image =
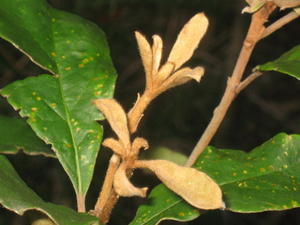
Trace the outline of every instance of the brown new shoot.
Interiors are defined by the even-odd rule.
[[[118,138],[108,138],[104,140],[103,145],[111,149],[114,153],[110,162],[107,174],[105,178],[104,184],[94,210],[92,213],[100,218],[103,223],[107,223],[109,218],[110,213],[119,196],[138,196],[145,197],[147,188],[139,188],[134,186],[129,180],[137,162],[140,149],[148,149],[148,142],[142,138],[137,138],[131,140],[130,135],[136,131],[145,110],[152,100],[163,92],[169,89],[185,83],[193,79],[199,82],[204,73],[204,68],[200,67],[191,68],[187,67],[180,68],[192,57],[195,50],[198,46],[206,31],[208,26],[208,20],[202,12],[194,16],[183,28],[179,34],[166,62],[161,64],[163,49],[163,40],[157,35],[153,35],[153,42],[152,46],[140,32],[135,32],[136,37],[143,65],[145,71],[146,83],[145,91],[141,96],[139,95],[132,109],[126,114],[122,107],[113,99],[99,99],[95,101],[96,106],[105,116]],[[144,166],[150,169],[164,182],[174,191],[190,202],[197,195],[195,185],[188,185],[183,179],[187,175],[189,168],[178,167],[174,164],[167,161],[163,161],[161,166],[152,163]],[[194,184],[202,183],[205,180],[211,180],[209,187],[217,191],[215,204],[210,205],[205,201],[202,205],[198,202],[193,206],[207,208],[218,208],[222,207],[221,192],[217,185],[205,174],[199,172],[198,176],[200,180]],[[176,166],[177,173],[182,174],[181,179],[170,182],[169,175]],[[192,174],[196,175],[195,169],[193,169]],[[198,201],[203,195],[198,195]],[[213,193],[206,193],[210,195]],[[204,192],[200,192],[204,195]]]
[[[204,68],[200,67],[192,68],[187,67],[181,68],[181,66],[189,60],[206,32],[208,25],[208,20],[202,12],[194,16],[183,28],[179,34],[166,62],[161,65],[161,61],[163,48],[163,40],[157,35],[153,35],[153,44],[151,46],[145,37],[140,32],[135,32],[136,37],[146,76],[146,87],[142,96],[138,98],[133,108],[129,112],[128,116],[129,122],[129,128],[131,133],[135,132],[145,109],[152,100],[160,94],[165,91],[176,86],[181,85],[193,79],[199,82],[204,73]]]

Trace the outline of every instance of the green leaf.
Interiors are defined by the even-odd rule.
[[[51,149],[37,137],[33,131],[30,127],[24,120],[20,119],[12,118],[8,117],[0,116],[0,153],[11,154],[16,154],[19,150],[23,150],[25,154],[33,155],[37,155],[41,154],[48,157],[55,157],[55,155]]]
[[[116,73],[110,58],[108,46],[103,32],[94,24],[75,15],[54,9],[44,0],[0,0],[0,35],[29,56],[34,62],[56,75],[44,75],[15,82],[2,90],[1,94],[8,98],[9,102],[16,110],[20,110],[20,116],[29,117],[28,122],[39,137],[47,143],[51,144],[58,158],[71,179],[78,198],[84,199],[92,177],[95,163],[102,137],[102,129],[95,120],[103,119],[103,117],[92,103],[93,99],[112,96],[116,77]]]
[[[182,204],[183,199],[176,195],[166,187],[162,184],[157,186],[153,189],[149,195],[149,204],[140,206],[138,210],[135,219],[129,225],[153,225],[157,224],[161,221],[167,219],[179,221],[188,221],[192,220],[196,218],[200,215],[199,211],[188,204]]]
[[[291,76],[299,80],[300,80],[300,45],[293,48],[289,51],[284,54],[279,58],[275,60],[259,66],[257,68],[262,71],[277,71]]]
[[[300,169],[299,165],[300,161],[300,135],[289,135],[281,133],[277,135],[270,140],[248,153],[236,150],[221,150],[211,147],[207,148],[205,152],[200,157],[195,165],[196,168],[205,172],[215,180],[220,185],[224,195],[224,199],[226,204],[226,208],[232,211],[245,213],[266,211],[271,210],[281,210],[293,208],[300,206]]]
[[[223,192],[226,209],[236,212],[246,213],[268,211],[289,209],[291,208],[300,207],[300,169],[299,165],[300,161],[300,135],[289,135],[281,133],[277,135],[270,140],[248,153],[243,151],[235,150],[217,149],[213,147],[208,147],[200,156],[194,166],[196,168],[206,173],[219,184]],[[179,216],[174,216],[182,211],[180,210],[173,211],[168,209],[178,209],[190,206],[184,213],[186,215],[194,213],[190,220],[197,217],[195,209],[174,193],[170,191],[166,193],[159,191],[164,186],[159,185],[150,193],[150,204],[141,206],[138,210],[137,214],[131,225],[143,224],[148,225],[158,224],[160,221],[168,219],[176,220],[180,220]],[[176,202],[166,203],[166,199],[171,199],[177,198]],[[141,221],[145,221],[145,223],[137,223]]]
[[[50,218],[58,225],[87,225],[96,224],[98,219],[96,217],[86,214],[76,212],[69,208],[45,202],[30,189],[22,180],[9,162],[4,156],[0,155],[0,204],[4,207],[22,216],[25,211],[34,209],[40,211],[44,213]]]

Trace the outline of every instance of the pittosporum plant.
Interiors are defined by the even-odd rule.
[[[195,14],[182,28],[166,60],[162,63],[163,41],[159,35],[153,35],[151,43],[139,32],[134,32],[145,73],[146,84],[143,93],[139,94],[132,108],[127,113],[118,101],[112,98],[116,74],[103,32],[95,25],[75,15],[54,9],[44,0],[2,0],[0,4],[0,36],[12,44],[49,73],[14,82],[3,88],[0,92],[20,115],[25,118],[30,127],[22,120],[1,116],[0,152],[5,153],[16,153],[20,149],[29,154],[41,154],[58,159],[72,182],[76,195],[78,212],[66,207],[45,202],[30,189],[21,179],[5,156],[0,155],[0,205],[21,215],[26,211],[34,209],[46,214],[50,219],[46,221],[34,221],[35,225],[44,223],[62,225],[108,224],[113,209],[119,198],[137,196],[150,199],[149,204],[142,205],[130,225],[154,225],[165,219],[188,221],[197,218],[203,210],[219,209],[243,213],[290,209],[300,206],[299,166],[300,154],[300,136],[281,133],[248,153],[241,151],[224,149],[220,150],[208,145],[217,131],[231,104],[238,94],[257,78],[267,71],[277,71],[300,79],[300,47],[296,46],[277,59],[253,68],[253,73],[243,79],[247,64],[257,43],[299,16],[300,0],[246,0],[249,5],[242,10],[251,14],[251,22],[232,74],[228,79],[224,94],[209,124],[193,150],[184,167],[168,160],[140,160],[140,151],[148,149],[150,144],[145,137],[136,137],[135,133],[149,104],[162,93],[192,80],[200,81],[205,72],[204,68],[200,66],[192,68],[183,65],[190,60],[207,30],[209,23],[204,13]],[[107,138],[102,142],[103,146],[110,149],[112,153],[102,187],[94,209],[86,209],[85,202],[86,194],[89,188],[102,138],[103,130],[98,121],[106,118],[116,136]],[[147,187],[137,187],[130,179],[137,168],[144,168],[154,173],[162,183],[149,192]],[[287,13],[269,26],[264,25],[276,8],[285,9]],[[51,145],[51,151],[37,138],[35,134],[46,143]]]

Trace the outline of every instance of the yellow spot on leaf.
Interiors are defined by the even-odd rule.
[[[38,101],[41,101],[42,98],[40,97],[36,97],[37,102]]]
[[[65,146],[68,148],[72,148],[72,144],[66,143],[65,142]]]
[[[95,94],[96,96],[101,95],[102,92],[100,91],[99,91],[95,92]]]
[[[71,69],[71,67],[67,67],[63,69],[66,71],[70,71]]]
[[[182,212],[179,212],[178,215],[182,217],[186,215]]]
[[[69,44],[72,42],[69,40],[67,40],[66,43]]]
[[[55,52],[51,52],[51,54],[54,58],[55,57],[57,56]]]
[[[62,59],[66,59],[66,56],[62,55],[61,57]]]
[[[286,165],[282,166],[286,169],[288,168],[288,165]]]
[[[291,203],[292,205],[292,207],[298,207],[299,205],[299,203],[298,202],[293,200]]]
[[[84,64],[82,63],[78,65],[79,68],[83,68],[84,66]]]
[[[38,110],[36,107],[32,107],[31,109],[34,113],[35,112]]]
[[[264,168],[260,168],[260,172],[266,172],[266,169]]]
[[[246,174],[249,172],[245,170],[244,171],[243,169],[243,173]]]
[[[37,93],[36,92],[32,92],[32,94],[34,97]]]
[[[237,173],[235,172],[231,175],[236,176],[237,176]]]
[[[58,105],[55,103],[51,103],[50,106],[55,107]]]

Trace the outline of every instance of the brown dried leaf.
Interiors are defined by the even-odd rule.
[[[97,107],[104,115],[108,121],[111,127],[117,135],[124,146],[124,148],[127,148],[130,144],[130,139],[126,114],[120,104],[114,99],[98,99],[94,101],[94,102]]]
[[[143,138],[138,137],[136,138],[135,138],[132,144],[132,148],[131,150],[132,154],[137,155],[138,155],[140,149],[142,148],[146,149],[145,150],[149,148],[149,145],[147,140]]]
[[[145,188],[138,188],[133,185],[132,184],[129,180],[126,174],[126,167],[125,163],[122,163],[115,174],[114,179],[113,185],[115,190],[118,195],[125,197],[129,197],[136,196],[145,197],[148,188],[144,187]]]
[[[193,79],[197,81],[198,82],[200,82],[201,79],[204,74],[204,70],[205,71],[203,67],[197,67],[193,69],[192,69],[188,67],[185,67],[179,70],[169,77],[165,84],[165,89],[169,89],[173,87],[181,85]]]
[[[152,62],[153,57],[152,50],[150,45],[146,38],[140,33],[137,31],[136,30],[135,35],[136,39],[138,44],[140,55],[141,56],[145,72],[146,77],[146,81],[147,87],[152,81],[152,68],[153,60]]]
[[[174,71],[175,65],[173,62],[168,62],[164,64],[159,70],[155,78],[159,85],[170,76],[173,71]]]
[[[146,161],[137,161],[136,163],[137,167],[145,167],[153,171],[162,182],[169,188],[179,195],[189,203],[195,207],[202,209],[214,209],[223,208],[224,204],[222,200],[222,193],[219,187],[208,175],[193,168],[179,166],[172,162],[165,160],[152,160]]]
[[[182,66],[183,63],[190,59],[198,45],[201,40],[206,32],[208,25],[208,20],[205,15],[204,13],[198,13],[187,22],[179,34],[175,43],[170,53],[169,57],[167,61],[175,63],[175,70]]]
[[[153,56],[152,75],[155,76],[153,75],[157,74],[161,61],[162,55],[163,46],[163,42],[160,36],[156,35],[153,35],[153,43],[152,50]]]
[[[295,7],[300,6],[300,0],[273,0],[274,3],[282,9],[288,8],[292,8]]]
[[[102,143],[102,145],[108,148],[109,148],[115,152],[113,153],[115,153],[120,156],[124,155],[125,151],[124,146],[121,145],[119,141],[118,141],[113,138],[106,138]]]

